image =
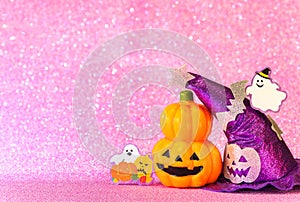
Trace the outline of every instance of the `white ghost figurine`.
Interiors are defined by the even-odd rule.
[[[129,144],[125,146],[122,153],[120,154],[113,155],[110,159],[111,164],[112,163],[119,164],[121,162],[134,163],[136,159],[136,158],[140,156],[140,154],[137,147],[136,146],[132,144]]]
[[[286,92],[280,90],[280,88],[277,83],[273,82],[272,81],[270,77],[271,71],[269,68],[265,68],[265,69],[259,72],[258,71],[254,77],[253,76],[252,84],[246,88],[246,94],[250,96],[250,100],[251,104],[252,107],[259,110],[263,112],[265,112],[269,110],[274,112],[278,112],[280,107],[282,103],[286,98],[287,96]]]

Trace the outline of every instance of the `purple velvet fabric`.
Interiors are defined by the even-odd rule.
[[[229,122],[225,131],[226,136],[228,140],[228,144],[237,144],[241,149],[248,147],[255,149],[260,156],[261,164],[261,170],[259,175],[255,181],[251,183],[247,183],[243,182],[239,184],[235,184],[221,176],[219,180],[215,183],[207,186],[206,189],[218,191],[230,192],[242,189],[253,189],[257,190],[266,186],[271,185],[281,190],[290,190],[296,185],[300,185],[300,160],[295,160],[284,141],[279,139],[271,127],[272,125],[269,119],[261,112],[252,108],[248,99],[244,99],[244,104],[246,108],[243,113],[237,115],[234,121]],[[186,88],[193,90],[199,99],[213,112],[220,112],[228,110],[226,105],[230,104],[229,99],[234,98],[230,89],[219,84],[217,84],[198,75],[192,74],[195,78],[187,82]],[[212,90],[217,90],[211,95]]]

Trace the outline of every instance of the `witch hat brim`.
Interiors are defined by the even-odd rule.
[[[207,186],[202,189],[213,191],[220,192],[234,192],[240,190],[247,189],[258,190],[271,185],[279,190],[286,191],[293,189],[293,187],[298,186],[300,185],[300,159],[295,159],[296,163],[297,161],[297,166],[285,176],[279,179],[271,181],[264,182],[248,183],[235,184],[226,179],[222,176],[219,179],[216,183],[207,185]]]

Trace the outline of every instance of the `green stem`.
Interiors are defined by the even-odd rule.
[[[193,101],[194,99],[193,100],[193,95],[192,91],[186,90],[185,91],[181,91],[180,94],[180,101]]]

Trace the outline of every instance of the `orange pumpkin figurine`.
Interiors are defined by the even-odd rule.
[[[120,181],[125,182],[129,182],[127,181],[133,180],[134,176],[138,175],[137,174],[137,169],[134,163],[132,163],[122,162],[118,164],[113,166],[111,169],[112,182],[117,183]]]
[[[182,91],[180,95],[180,102],[168,105],[164,110],[161,116],[160,124],[165,137],[157,142],[152,152],[153,154],[155,172],[163,185],[174,187],[200,187],[216,181],[222,170],[222,162],[219,150],[209,141],[207,139],[211,131],[212,123],[212,118],[211,113],[207,110],[205,106],[195,103],[193,99],[193,93],[190,91]]]

